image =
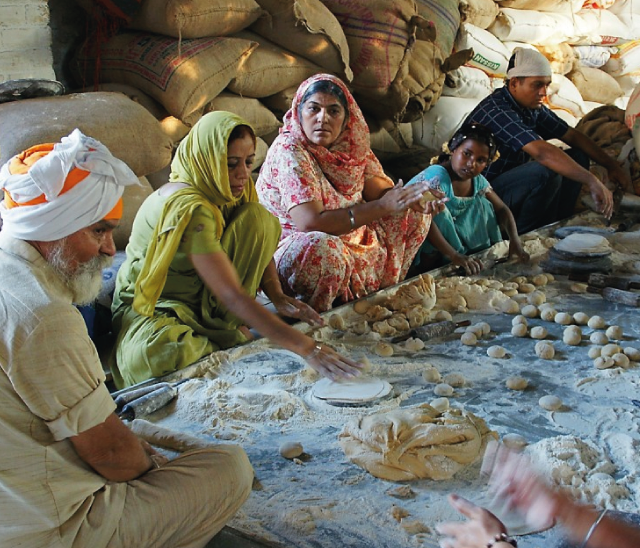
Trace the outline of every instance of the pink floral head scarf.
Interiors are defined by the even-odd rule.
[[[351,195],[362,190],[364,183],[365,171],[371,160],[370,137],[368,128],[361,111],[352,95],[342,80],[330,74],[317,74],[305,80],[299,87],[291,107],[284,116],[284,124],[281,132],[287,143],[303,146],[315,159],[326,177],[338,191],[345,195]],[[309,141],[305,134],[298,114],[301,101],[309,87],[316,82],[325,80],[333,83],[341,88],[347,100],[348,113],[345,128],[336,140],[329,148],[322,146],[316,145]]]

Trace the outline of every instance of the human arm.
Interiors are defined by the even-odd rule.
[[[507,206],[494,191],[490,190],[485,194],[487,199],[492,205],[499,225],[502,230],[507,233],[509,240],[509,256],[516,255],[522,262],[528,262],[530,258],[529,254],[525,251],[519,237],[515,220],[511,211]]]
[[[616,159],[610,156],[587,135],[573,128],[569,128],[565,135],[561,139],[572,147],[580,149],[588,155],[593,161],[602,166],[607,170],[609,176],[609,180],[627,192],[635,194],[634,188],[630,176]]]
[[[562,524],[569,539],[575,543],[582,543],[589,534],[586,546],[590,548],[608,548],[612,546],[619,548],[630,548],[640,546],[640,527],[623,522],[605,514],[597,525],[593,527],[602,512],[590,506],[578,503],[560,489],[548,485],[534,469],[526,456],[515,452],[497,443],[493,442],[488,445],[483,464],[483,472],[489,475],[489,488],[496,499],[521,513],[529,524],[538,527],[558,521]]]
[[[610,218],[613,210],[613,195],[598,178],[589,171],[585,169],[576,162],[563,151],[554,145],[539,138],[524,145],[523,150],[542,165],[563,176],[580,183],[584,186],[588,188],[594,200],[598,212],[603,214],[606,218]]]
[[[305,303],[283,293],[274,259],[272,259],[267,266],[260,283],[261,288],[279,313],[284,316],[300,319],[313,326],[320,326],[324,324],[322,317],[312,308]]]
[[[199,277],[221,304],[252,328],[256,329],[259,333],[282,347],[295,353],[306,359],[310,366],[321,374],[330,378],[355,376],[359,374],[362,365],[339,354],[326,345],[320,345],[319,352],[315,340],[289,325],[261,305],[244,291],[234,267],[226,253],[221,251],[202,254],[190,254],[189,257]]]
[[[69,438],[78,456],[98,473],[109,481],[122,482],[133,480],[156,466],[150,455],[157,455],[154,459],[160,464],[162,458],[148,444],[144,444],[124,424],[116,414],[112,413],[104,422]]]
[[[394,186],[391,182],[381,177],[374,177],[365,184],[363,195],[366,201],[351,206],[347,208],[332,209],[325,209],[321,201],[311,201],[294,206],[288,211],[298,230],[305,232],[317,231],[335,235],[341,235],[386,216],[404,211],[419,201],[423,194],[428,188],[428,183],[423,183],[404,187],[401,183]],[[438,206],[430,201],[425,211],[426,215],[438,211]]]
[[[444,237],[436,224],[432,222],[427,237],[428,241],[444,256],[451,261],[452,265],[463,267],[465,271],[468,275],[474,275],[479,273],[482,268],[482,263],[478,260],[457,252]]]

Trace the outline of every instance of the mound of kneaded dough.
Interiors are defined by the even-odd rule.
[[[418,407],[409,409],[397,409],[390,412],[373,414],[355,420],[346,425],[338,438],[346,456],[353,462],[378,478],[394,481],[404,481],[429,478],[436,480],[450,479],[459,471],[483,456],[487,441],[498,438],[496,433],[490,430],[484,420],[470,413],[456,409],[449,409],[441,413],[429,405],[425,404]]]

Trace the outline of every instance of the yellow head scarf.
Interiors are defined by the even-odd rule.
[[[226,223],[226,219],[233,209],[241,203],[258,201],[253,180],[249,180],[241,196],[234,198],[230,187],[227,162],[227,152],[229,136],[236,126],[249,124],[239,116],[226,111],[214,111],[203,116],[180,143],[171,165],[170,181],[187,183],[189,187],[177,191],[168,198],[152,235],[141,271],[135,285],[133,307],[141,315],[152,316],[158,299],[166,281],[169,267],[178,249],[182,236],[190,221],[193,213],[199,207],[205,207],[213,211],[217,224],[217,232],[221,235]]]

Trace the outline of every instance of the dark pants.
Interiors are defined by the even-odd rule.
[[[563,177],[550,169],[535,161],[530,161],[500,175],[491,181],[491,185],[498,195],[512,211],[520,234],[524,233],[568,217],[574,213],[575,205],[581,189],[581,184]],[[565,152],[574,160],[587,170],[589,166],[589,157],[579,149],[570,149]]]

